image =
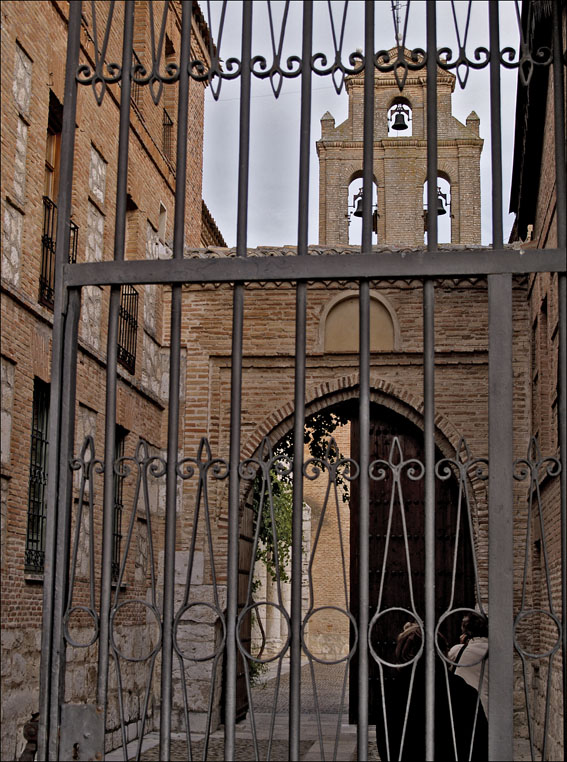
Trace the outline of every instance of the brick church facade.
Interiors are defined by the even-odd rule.
[[[2,4],[2,208],[3,230],[2,275],[2,757],[16,758],[23,748],[22,726],[37,709],[45,529],[44,499],[53,297],[52,256],[57,193],[68,3],[56,1]],[[163,580],[164,472],[146,470],[147,497],[138,501],[136,470],[144,457],[161,464],[167,443],[169,314],[172,290],[155,284],[122,288],[124,330],[119,360],[115,458],[131,458],[131,469],[115,472],[115,600],[137,599],[137,609],[116,622],[116,638],[133,659],[156,646],[156,625],[148,612],[155,572],[158,591]],[[439,458],[488,457],[488,298],[485,278],[437,281],[435,314],[436,442]],[[424,250],[424,184],[426,179],[425,72],[409,75],[402,95],[392,74],[377,73],[375,81],[374,193],[376,252]],[[227,459],[230,448],[232,285],[183,286],[179,458],[206,459],[205,442],[213,458]],[[288,284],[247,284],[244,299],[241,459],[258,457],[267,439],[273,447],[294,428],[295,290]],[[305,648],[323,662],[344,658],[349,650],[349,620],[336,609],[352,607],[357,556],[351,533],[357,510],[321,476],[304,482],[304,610],[319,608],[305,632]],[[413,443],[424,424],[422,282],[392,280],[371,282],[370,390],[373,431],[389,430],[402,421]],[[102,476],[90,467],[104,455],[105,377],[109,288],[90,286],[83,288],[75,416],[74,549],[76,555],[77,605],[88,603],[93,546],[101,532]],[[147,85],[132,90],[125,259],[170,258],[175,186],[176,89],[165,86],[157,106]],[[175,601],[182,607],[188,579],[201,607],[196,606],[179,632],[179,651],[199,657],[222,645],[222,628],[209,611],[226,607],[228,511],[228,485],[222,474],[208,483],[208,528],[197,513],[202,485],[192,478],[179,468]],[[545,456],[557,451],[556,346],[558,311],[556,276],[514,279],[514,452],[524,458],[532,435],[537,433]],[[336,410],[345,420],[333,433],[343,457],[352,457],[358,395],[358,291],[352,283],[311,283],[307,290],[306,415]],[[71,241],[76,262],[111,260],[115,213],[119,86],[109,83],[99,108],[90,87],[79,87]],[[319,243],[308,252],[321,258],[348,249],[357,182],[362,176],[363,76],[346,78],[349,114],[337,127],[331,114],[322,115],[319,140]],[[480,120],[473,110],[463,124],[451,114],[455,75],[438,69],[440,203],[449,217],[450,238],[439,250],[480,250]],[[190,80],[185,258],[233,258],[202,198],[204,83]],[[96,689],[96,658],[87,617],[79,613],[68,629],[82,647],[67,646],[65,701],[87,702]],[[146,677],[130,664],[123,676],[128,692],[127,707],[120,714],[116,674],[112,678],[106,728],[107,751],[140,733]],[[466,504],[473,532],[470,550],[476,557],[478,589],[452,605],[487,605],[488,575],[488,507],[486,482],[476,474]],[[214,687],[213,724],[221,722],[222,661],[194,661],[188,671],[190,711],[203,718]],[[249,555],[254,528],[250,478],[242,490],[240,587],[242,603],[254,562]],[[153,42],[146,2],[136,2],[134,45],[139,64],[149,64]],[[274,607],[266,607],[264,649],[275,654],[285,646],[287,626]],[[174,61],[180,47],[180,4],[171,1],[162,56],[164,64]],[[192,56],[206,60],[211,52],[209,31],[197,3],[193,3]],[[80,62],[93,65],[95,26],[90,5],[84,4]],[[279,590],[257,563],[258,597],[288,606],[290,589]],[[522,549],[526,540],[526,484],[517,483],[514,538]],[[544,246],[554,246],[554,217],[539,205],[533,236]],[[155,676],[146,711],[146,731],[158,727],[160,682]],[[175,671],[173,728],[183,729],[183,679]],[[526,735],[521,669],[517,664],[516,734]],[[558,480],[545,486],[550,527],[557,526]],[[529,600],[540,601],[543,566],[531,565]],[[119,17],[108,43],[108,60],[120,59]],[[522,607],[522,554],[516,556],[515,608]],[[259,247],[249,257],[295,255],[294,249]],[[552,726],[550,750],[561,749],[560,728]],[[403,114],[408,131],[391,132],[396,115]],[[559,707],[562,689],[554,677],[552,707]],[[551,557],[560,558],[558,532],[552,540]],[[534,689],[543,695],[542,678],[532,676]],[[258,649],[259,631],[252,630],[252,645]],[[527,237],[520,226],[516,246]],[[542,164],[552,150],[544,143]],[[557,597],[559,577],[551,582]]]

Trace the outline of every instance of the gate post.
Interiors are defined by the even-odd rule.
[[[61,155],[55,261],[55,286],[52,341],[50,413],[47,499],[46,546],[44,574],[39,706],[38,760],[57,759],[60,683],[63,655],[61,631],[62,608],[66,583],[66,566],[68,559],[64,555],[64,536],[60,535],[61,528],[65,527],[68,508],[67,495],[60,492],[60,482],[67,485],[71,482],[68,467],[69,436],[69,429],[63,428],[62,411],[66,411],[68,427],[72,432],[74,416],[74,357],[76,360],[76,333],[79,310],[79,303],[74,301],[74,309],[67,305],[67,292],[63,284],[63,268],[69,258],[71,201],[74,157],[77,92],[76,72],[79,60],[82,2],[78,0],[69,4],[69,16],[62,135],[62,143],[65,148]],[[64,351],[70,347],[65,340],[65,334],[70,327],[72,349],[70,358]],[[73,383],[63,384],[65,371],[72,374]],[[60,443],[66,445],[64,452],[59,449]],[[55,606],[56,597],[58,602],[57,612]]]
[[[488,405],[489,425],[489,523],[488,527],[489,547],[489,661],[488,665],[489,685],[489,760],[509,760],[513,758],[513,496],[513,378],[512,355],[512,275],[508,274],[488,275],[489,321],[489,397]],[[489,8],[491,132],[492,164],[492,195],[493,247],[500,250],[503,246],[501,129],[500,54],[498,2],[491,0]]]

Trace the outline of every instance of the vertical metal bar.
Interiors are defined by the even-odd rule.
[[[65,324],[62,376],[64,383],[64,392],[61,396],[61,406],[59,456],[59,479],[56,556],[57,575],[53,603],[52,650],[53,656],[51,671],[51,689],[53,703],[50,708],[50,735],[48,751],[49,759],[58,759],[58,729],[60,706],[63,701],[65,685],[65,647],[63,631],[63,619],[67,595],[73,483],[69,463],[73,456],[74,440],[74,424],[78,335],[78,325],[80,313],[80,291],[75,289],[70,291]]]
[[[425,593],[425,627],[424,650],[425,668],[425,760],[433,760],[435,753],[435,646],[434,638],[435,628],[435,477],[435,391],[434,280],[426,279],[423,284],[424,404],[425,528],[425,573],[424,577]],[[436,39],[436,2],[428,2],[426,22],[427,28],[427,83],[426,87],[427,113],[427,168],[428,190],[427,240],[429,252],[436,252],[438,243],[437,208],[437,173],[438,169],[437,130],[437,62]]]
[[[103,535],[101,579],[99,649],[97,685],[97,702],[106,713],[108,690],[109,640],[110,608],[112,588],[112,565],[114,502],[114,466],[117,382],[118,324],[121,290],[119,285],[111,287],[107,343],[107,370],[105,416],[105,458],[103,516]],[[127,182],[130,112],[131,70],[133,35],[134,3],[125,3],[122,61],[122,80],[120,110],[115,230],[114,239],[114,259],[121,262],[124,258],[127,191]]]
[[[368,472],[369,460],[370,416],[370,323],[369,319],[370,297],[368,281],[361,281],[359,287],[359,372],[360,376],[359,405],[360,465],[359,510],[359,622],[358,669],[359,673],[358,702],[357,754],[358,760],[367,760],[368,756],[369,653],[368,644],[369,612],[369,480]],[[372,239],[373,161],[374,133],[374,25],[375,10],[374,2],[367,0],[365,4],[365,38],[364,47],[365,65],[363,129],[363,216],[361,253],[371,253]]]
[[[50,406],[48,472],[46,534],[44,575],[39,707],[38,759],[56,758],[58,738],[59,689],[57,684],[52,686],[52,673],[59,675],[62,655],[59,643],[54,641],[53,628],[55,615],[54,600],[56,590],[65,584],[64,568],[58,567],[56,559],[59,498],[58,500],[61,418],[62,396],[69,391],[62,382],[63,367],[66,294],[62,281],[62,267],[68,260],[70,229],[69,222],[71,205],[77,95],[76,73],[79,60],[82,3],[78,1],[69,5],[69,19],[62,132],[62,139],[66,148],[61,157],[59,207],[55,264],[54,322],[52,336],[52,354]]]
[[[508,274],[488,276],[489,318],[489,527],[489,666],[489,757],[492,761],[513,759],[513,409],[512,340],[512,277]],[[501,113],[499,18],[498,1],[491,0],[489,6],[491,131],[492,171],[492,212],[493,246],[500,249],[503,245],[502,206]]]
[[[229,503],[229,522],[227,585],[227,614],[225,716],[225,759],[229,762],[234,759],[235,749],[236,692],[237,662],[236,639],[236,624],[238,609],[239,480],[238,471],[240,456],[242,375],[242,348],[243,326],[244,288],[243,283],[234,283],[233,308],[231,387]],[[243,10],[241,61],[241,80],[239,146],[238,202],[237,219],[237,256],[245,257],[247,253],[247,225],[249,165],[251,76],[252,0],[244,0]]]
[[[302,579],[303,511],[303,461],[305,410],[306,309],[307,301],[307,287],[305,283],[296,285],[295,382],[294,456],[293,471],[292,567],[291,592],[291,645],[289,713],[289,759],[300,760],[301,676]],[[298,218],[298,256],[306,256],[308,240],[310,133],[312,82],[311,67],[313,12],[312,0],[306,0],[303,5],[303,24],[300,137]]]
[[[177,481],[177,457],[179,442],[179,412],[182,294],[182,286],[176,283],[172,288],[170,365],[166,485],[166,513],[164,562],[163,619],[160,734],[160,761],[167,762],[171,757],[172,682],[174,602]],[[177,124],[176,177],[173,252],[174,259],[182,259],[184,251],[187,167],[187,148],[189,89],[188,65],[190,54],[190,45],[192,2],[184,0],[182,7],[182,20]],[[175,86],[167,83],[165,87]]]
[[[567,278],[565,273],[558,273],[559,314],[558,341],[558,434],[559,455],[561,463],[560,486],[561,514],[561,552],[562,564],[561,575],[562,644],[563,723],[563,738],[567,740]],[[553,2],[553,63],[555,159],[557,246],[565,251],[567,244],[567,208],[565,135],[565,86],[562,56],[563,46],[563,32],[562,5],[560,0]]]

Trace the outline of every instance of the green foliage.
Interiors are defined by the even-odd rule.
[[[275,546],[268,488],[266,484],[263,500],[257,559],[264,563],[273,581],[277,579],[278,572],[281,581],[289,581],[285,569],[291,556],[292,533],[293,495],[291,474],[281,475],[272,467],[270,475],[275,531],[277,541]],[[349,416],[327,410],[316,413],[309,417],[306,423],[304,441],[308,448],[311,458],[318,460],[329,459],[333,462],[343,457],[337,447],[328,452],[329,438],[334,429],[349,422]],[[293,430],[277,444],[274,454],[285,460],[291,461],[293,457]],[[259,473],[254,486],[254,511],[258,521],[262,490],[262,477]],[[348,503],[349,497],[348,481],[338,472],[336,480],[337,486],[342,488],[342,500]],[[276,549],[278,569],[276,571]]]
[[[281,581],[289,581],[285,569],[291,556],[292,532],[293,495],[291,480],[287,477],[281,477],[271,468],[270,475],[273,510],[277,542],[274,546],[274,531],[271,512],[268,485],[266,485],[262,509],[261,525],[259,535],[260,541],[257,552],[257,558],[264,563],[273,581],[277,578],[277,570]],[[254,511],[257,518],[260,511],[261,491],[262,487],[261,477],[257,477],[254,495]],[[276,572],[276,549],[278,567]]]

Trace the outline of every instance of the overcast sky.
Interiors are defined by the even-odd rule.
[[[278,99],[274,98],[269,81],[252,78],[250,189],[248,225],[248,245],[295,245],[297,240],[300,78],[285,79]],[[223,81],[218,102],[213,99],[210,86],[206,92],[203,196],[228,245],[234,246],[236,234],[239,105],[240,81]],[[480,135],[485,141],[481,162],[482,218],[482,243],[491,243],[491,215],[489,71],[487,67],[479,71],[471,70],[465,91],[457,83],[453,98],[453,115],[463,122],[472,109],[480,116]],[[338,96],[329,76],[323,77],[313,74],[311,140],[309,243],[318,243],[318,163],[314,142],[320,137],[320,118],[328,109],[339,124],[347,118],[348,98],[344,89]],[[514,218],[507,213],[513,149],[517,69],[502,68],[502,113],[505,229],[504,240],[508,237]],[[240,58],[241,2],[229,0],[220,52],[224,62],[232,55]],[[484,0],[473,0],[466,52],[471,59],[478,45],[488,46],[488,3]],[[253,54],[265,54],[269,65],[272,60],[267,2],[253,2]],[[326,52],[330,60],[334,58],[327,0],[315,0],[313,52]],[[348,8],[343,60],[363,44],[363,1],[350,1]],[[388,49],[395,44],[390,0],[376,2],[375,49]],[[425,47],[425,2],[411,0],[406,47]],[[514,1],[499,2],[501,22],[501,48],[510,45],[517,49],[519,36]],[[451,4],[448,0],[438,3],[438,47],[451,47],[456,53],[457,47]],[[284,55],[301,54],[301,3],[292,1],[287,22]],[[217,43],[221,2],[200,2],[206,20],[210,8],[211,30]],[[458,24],[463,38],[468,2],[456,2]],[[277,40],[285,2],[272,2]],[[332,5],[336,28],[340,29],[344,2],[334,1]]]

